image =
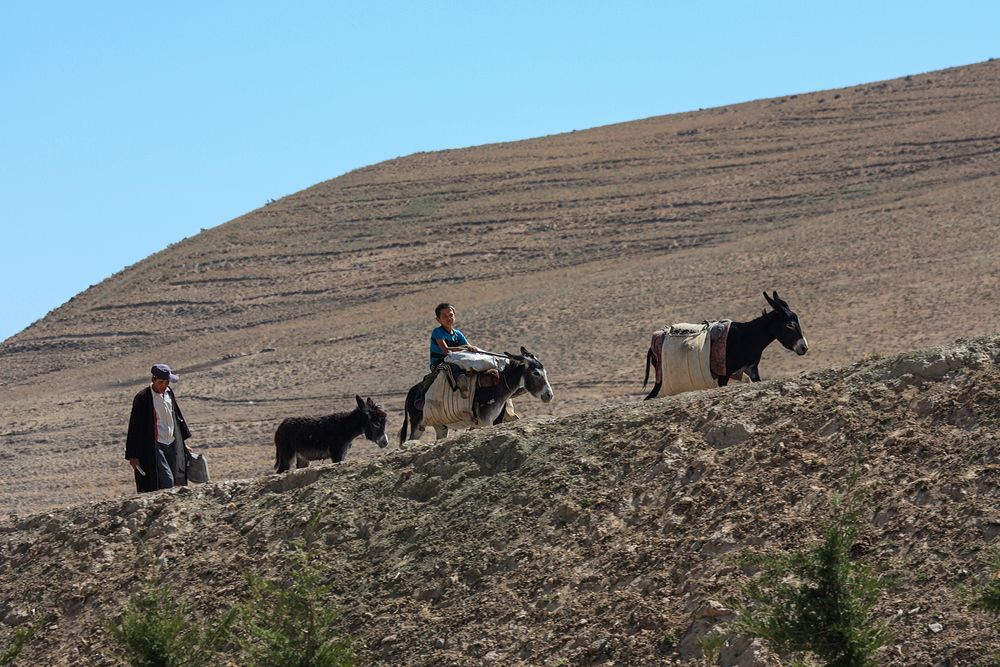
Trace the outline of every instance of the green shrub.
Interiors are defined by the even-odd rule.
[[[988,563],[989,573],[980,580],[979,584],[973,592],[972,606],[994,614],[1000,617],[1000,549],[992,555]]]
[[[307,524],[305,537],[296,543],[288,565],[288,577],[283,580],[271,580],[248,573],[249,598],[232,608],[204,632],[200,629],[189,609],[181,607],[167,588],[148,582],[130,599],[119,620],[105,625],[111,635],[123,648],[126,658],[133,667],[199,667],[219,664],[218,656],[224,651],[235,653],[237,645],[245,651],[238,664],[265,667],[350,667],[354,662],[349,642],[333,636],[332,626],[339,613],[327,602],[332,587],[322,581],[325,568],[318,564],[314,548],[320,514],[316,514]]]
[[[6,667],[13,664],[14,660],[18,657],[24,646],[34,633],[36,628],[34,625],[29,627],[19,628],[15,631],[12,641],[0,654],[0,667]]]
[[[168,588],[147,581],[138,593],[131,598],[118,621],[105,624],[111,636],[121,647],[131,667],[199,667],[217,664],[216,655],[223,644],[233,617],[232,611],[208,629],[203,631],[194,620],[191,611],[178,604]]]
[[[331,593],[331,586],[323,581],[324,568],[317,561],[313,539],[319,515],[315,515],[310,522],[305,537],[296,544],[288,565],[288,577],[282,581],[271,580],[251,575],[247,575],[251,596],[241,608],[238,622],[242,632],[240,641],[247,655],[249,665],[264,667],[347,667],[353,664],[353,654],[350,643],[332,634],[332,626],[340,612],[326,601]]]
[[[833,667],[859,667],[872,664],[873,654],[887,644],[890,638],[884,624],[873,621],[872,608],[885,584],[872,568],[852,561],[850,551],[859,532],[860,494],[852,493],[846,503],[833,499],[834,517],[823,522],[821,543],[792,553],[755,555],[743,558],[744,563],[760,567],[761,571],[742,588],[750,604],[740,606],[737,629],[745,635],[766,640],[774,651],[784,654],[810,652]]]
[[[703,653],[705,665],[714,665],[717,661],[722,648],[725,645],[726,639],[725,635],[718,633],[707,633],[697,637],[697,642]]]

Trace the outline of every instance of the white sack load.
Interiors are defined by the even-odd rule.
[[[464,351],[450,353],[444,358],[444,362],[454,364],[463,369],[478,372],[487,371],[492,369],[503,370],[507,364],[507,359],[490,355]]]
[[[717,387],[718,383],[712,375],[710,367],[711,345],[708,324],[683,324],[672,324],[663,339],[661,351],[661,360],[663,372],[663,382],[662,389],[663,395],[673,395],[689,391],[706,389]]]

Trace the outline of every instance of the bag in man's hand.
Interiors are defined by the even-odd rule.
[[[207,483],[210,479],[206,457],[202,454],[186,455],[186,463],[187,481],[195,483]]]

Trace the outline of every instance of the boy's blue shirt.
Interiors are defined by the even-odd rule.
[[[435,340],[443,340],[450,347],[456,347],[464,345],[468,345],[468,341],[462,332],[458,328],[453,328],[451,335],[440,325],[431,332],[430,349],[430,368],[434,368],[446,355],[435,342]]]

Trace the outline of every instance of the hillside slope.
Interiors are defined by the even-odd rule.
[[[74,507],[0,523],[0,642],[19,625],[53,613],[53,619],[27,647],[21,664],[115,665],[98,619],[114,615],[154,561],[207,617],[232,604],[246,592],[241,570],[278,577],[281,557],[310,517],[320,512],[321,552],[344,612],[337,631],[355,638],[365,664],[424,665],[673,664],[698,654],[697,637],[730,621],[726,606],[745,574],[732,558],[743,551],[796,547],[816,538],[817,520],[828,514],[830,497],[857,466],[868,501],[858,553],[896,576],[877,608],[897,638],[883,656],[887,665],[983,664],[1000,643],[1000,630],[963,603],[959,589],[981,574],[1000,529],[1000,337],[987,337],[781,380],[642,402],[609,405],[568,417],[534,419],[437,443],[417,443],[373,460],[313,467],[279,476],[226,482]],[[720,664],[777,665],[765,648],[732,637]]]
[[[413,155],[350,172],[182,241],[95,285],[0,346],[0,513],[29,512],[128,493],[132,484],[122,453],[129,404],[154,362],[166,361],[183,375],[177,391],[195,435],[192,445],[207,452],[217,478],[238,478],[267,473],[273,458],[272,433],[282,418],[349,409],[357,392],[383,401],[398,429],[405,390],[423,375],[434,304],[447,299],[459,306],[459,326],[482,347],[500,351],[525,345],[545,363],[557,395],[552,404],[523,403],[525,415],[568,415],[613,399],[638,397],[648,333],[667,322],[723,317],[748,320],[764,307],[761,290],[778,290],[800,314],[812,349],[806,358],[769,348],[760,370],[768,379],[953,340],[956,336],[994,334],[1000,311],[996,295],[1000,258],[1000,60],[891,81],[661,117],[519,142]],[[351,456],[368,459],[377,453],[369,443],[358,443]]]

